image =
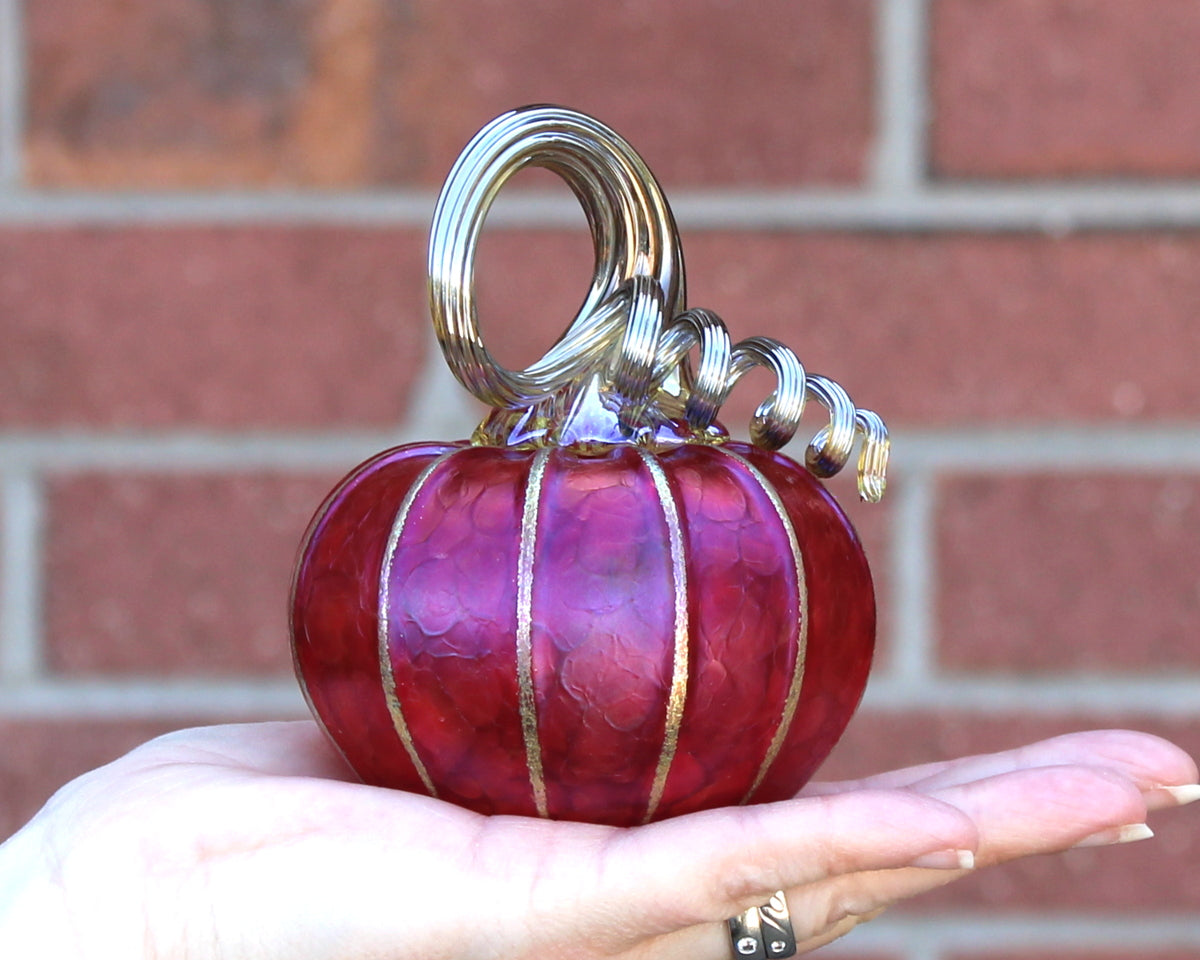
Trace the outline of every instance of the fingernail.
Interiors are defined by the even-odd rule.
[[[1152,838],[1154,834],[1150,827],[1144,823],[1136,823],[1108,829],[1086,837],[1075,844],[1073,848],[1080,848],[1123,844]]]
[[[1165,794],[1171,798],[1178,807],[1200,800],[1200,784],[1186,784],[1188,785],[1164,786],[1156,787],[1157,791]]]
[[[929,853],[918,857],[911,862],[911,866],[921,868],[955,870],[971,870],[975,865],[973,851],[966,849],[950,849]]]

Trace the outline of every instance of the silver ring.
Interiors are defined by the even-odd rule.
[[[795,955],[797,951],[797,944],[784,891],[778,891],[767,903],[759,908],[762,929],[768,958],[787,958]]]
[[[737,960],[781,960],[797,955],[797,944],[785,896],[782,891],[777,891],[764,906],[752,908],[729,920],[728,925],[734,955]]]

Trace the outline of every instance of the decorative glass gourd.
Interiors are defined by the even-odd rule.
[[[865,687],[874,645],[875,606],[869,569],[850,522],[819,480],[842,468],[860,438],[859,491],[866,500],[882,496],[889,442],[878,416],[855,408],[839,385],[806,372],[789,348],[763,337],[734,344],[715,313],[685,309],[683,264],[674,220],[653,176],[625,141],[592,118],[557,107],[530,107],[498,117],[470,143],[447,179],[434,219],[430,248],[430,295],[434,325],[450,367],[469,391],[494,407],[468,442],[411,444],[385,451],[352,471],[318,510],[303,544],[292,593],[292,629],[296,671],[314,714],[352,766],[369,783],[427,793],[478,811],[629,825],[720,805],[785,799],[802,786],[839,738]],[[501,369],[486,351],[477,327],[472,286],[475,249],[486,211],[506,178],[532,163],[566,178],[582,202],[596,241],[596,276],[581,310],[558,344],[524,372]],[[732,440],[715,419],[734,382],[757,364],[773,369],[779,385],[754,415],[748,444]],[[828,408],[829,422],[808,446],[805,467],[776,451],[794,435],[808,397]]]

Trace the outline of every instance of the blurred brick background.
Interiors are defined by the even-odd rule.
[[[736,335],[773,334],[888,419],[895,432],[894,485],[882,507],[853,509],[878,569],[885,634],[867,702],[828,769],[841,775],[1004,746],[1081,727],[1131,725],[1200,746],[1200,0],[701,0],[579,5],[497,0],[0,0],[0,838],[15,829],[64,781],[164,729],[224,719],[304,715],[286,651],[285,597],[296,541],[325,488],[362,457],[397,440],[467,433],[476,414],[432,350],[423,283],[426,231],[437,186],[467,138],[500,110],[546,100],[590,111],[625,133],[659,175],[681,221],[692,303],[718,310]],[[867,926],[829,953],[901,960],[1177,960],[1200,956],[1200,824],[1184,810],[1155,819],[1160,841],[989,870]],[[479,265],[486,334],[503,361],[534,359],[563,326],[590,279],[590,244],[579,208],[553,177],[522,174],[494,213]],[[748,387],[730,405],[737,424],[758,399]]]

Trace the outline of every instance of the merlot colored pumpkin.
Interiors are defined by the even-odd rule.
[[[311,708],[365,782],[431,794],[474,810],[628,825],[720,805],[783,799],[800,788],[836,742],[861,698],[875,642],[871,574],[846,516],[818,481],[786,456],[730,441],[686,443],[654,452],[634,444],[514,447],[460,444],[414,444],[387,451],[357,468],[328,498],[311,525],[296,573],[292,613],[295,664]]]
[[[469,442],[413,444],[384,452],[353,471],[317,512],[302,548],[292,597],[292,639],[297,673],[315,716],[365,782],[429,794],[486,814],[515,814],[628,825],[721,805],[784,799],[800,789],[839,737],[863,694],[873,649],[875,610],[870,574],[855,532],[818,480],[843,469],[859,437],[858,486],[864,500],[882,497],[888,454],[887,431],[878,415],[855,407],[839,384],[806,371],[789,347],[765,337],[733,339],[716,313],[686,307],[682,252],[671,210],[645,164],[621,137],[592,118],[559,107],[533,106],[502,115],[479,132],[455,164],[439,198],[430,234],[429,289],[434,332],[458,382],[492,409]],[[486,212],[506,178],[531,163],[563,175],[581,201],[596,242],[596,273],[577,317],[542,359],[517,373],[499,366],[483,346],[473,295],[474,254]],[[752,445],[733,441],[715,419],[737,380],[756,365],[772,370],[777,384],[750,421]],[[828,409],[829,421],[807,446],[804,468],[777,452],[797,431],[809,398]]]

